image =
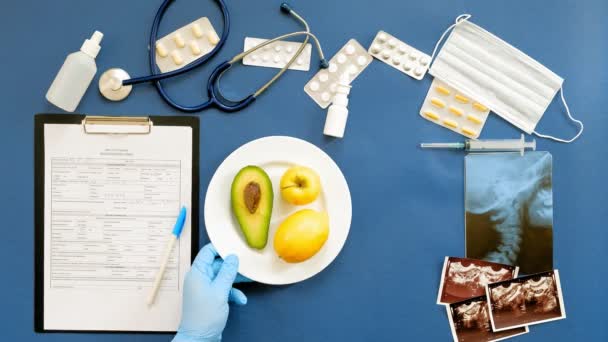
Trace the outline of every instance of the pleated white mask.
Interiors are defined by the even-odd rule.
[[[572,142],[583,132],[583,124],[571,116],[563,95],[562,78],[529,56],[468,20],[470,15],[458,16],[455,24],[446,30],[438,42],[433,55],[442,39],[450,29],[454,28],[431,67],[429,73],[461,91],[470,95],[507,121],[529,134],[533,133],[539,136],[563,142]],[[559,90],[562,90],[561,97],[570,119],[580,125],[580,130],[573,139],[565,140],[537,133],[534,129]]]

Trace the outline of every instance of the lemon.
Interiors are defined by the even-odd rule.
[[[285,261],[291,263],[295,263],[304,261],[310,258],[320,250],[327,240],[329,233],[329,218],[326,212],[319,212],[309,209],[303,209],[292,214],[283,221],[278,228],[274,238],[274,248],[279,257]]]

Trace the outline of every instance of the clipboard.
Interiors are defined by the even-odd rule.
[[[77,114],[45,114],[35,114],[34,141],[34,178],[35,209],[34,244],[34,284],[35,299],[34,318],[34,332],[93,332],[116,333],[173,333],[173,331],[109,330],[82,329],[84,330],[45,329],[45,310],[44,306],[45,288],[45,168],[45,125],[81,125],[83,134],[90,134],[143,135],[150,134],[156,127],[173,126],[190,127],[192,132],[191,195],[189,213],[191,225],[190,245],[190,265],[194,259],[198,250],[199,234],[199,145],[200,137],[199,118],[191,116],[152,116],[130,117],[106,116],[89,116]]]

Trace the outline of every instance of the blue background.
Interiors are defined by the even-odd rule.
[[[325,271],[310,280],[289,286],[275,287],[255,284],[242,287],[250,299],[246,307],[232,308],[224,337],[226,341],[390,341],[451,340],[444,308],[434,304],[444,255],[462,256],[464,252],[463,153],[420,151],[419,142],[460,141],[463,137],[419,118],[418,111],[432,78],[417,81],[376,60],[355,80],[350,97],[348,126],[344,140],[332,140],[321,135],[326,114],[303,92],[303,86],[316,71],[290,71],[252,106],[238,114],[225,114],[213,110],[201,114],[201,218],[205,191],[214,171],[229,153],[250,140],[269,135],[288,135],[308,140],[326,151],[340,166],[349,183],[353,204],[353,217],[350,235],[340,255]],[[532,327],[530,333],[519,340],[608,340],[605,312],[608,297],[605,291],[608,233],[607,186],[608,162],[604,148],[608,133],[608,74],[606,66],[608,51],[608,2],[603,0],[535,1],[523,0],[499,1],[407,1],[391,0],[359,1],[294,1],[293,6],[306,18],[330,58],[351,37],[367,48],[378,30],[384,30],[428,54],[440,35],[459,13],[473,13],[473,21],[517,47],[565,78],[565,93],[575,117],[582,119],[587,128],[579,140],[569,145],[538,139],[538,149],[552,152],[554,159],[554,227],[555,265],[560,271],[568,319]],[[0,14],[1,109],[0,144],[3,148],[0,183],[3,236],[0,241],[1,278],[0,333],[6,341],[44,340],[49,341],[169,341],[169,335],[115,334],[34,334],[33,329],[33,117],[37,112],[60,112],[44,100],[44,95],[67,54],[77,50],[96,28],[105,34],[97,64],[100,71],[77,109],[79,113],[127,115],[142,114],[179,114],[160,100],[151,84],[136,87],[126,101],[111,104],[99,95],[96,84],[100,73],[110,67],[123,67],[133,76],[147,74],[147,45],[149,28],[160,0],[46,1],[21,0],[4,2]],[[280,1],[227,0],[233,23],[228,43],[210,65],[165,83],[171,94],[189,104],[203,99],[203,86],[212,67],[242,50],[244,36],[269,37],[301,29],[298,23],[278,11]],[[170,8],[160,29],[163,35],[201,16],[208,16],[219,31],[220,15],[212,1],[179,0]],[[236,97],[249,93],[276,69],[238,67],[222,78],[226,94]],[[573,136],[577,128],[566,120],[562,106],[555,99],[538,126],[539,131],[563,137]],[[490,115],[481,138],[517,138],[521,132],[495,115]],[[209,241],[202,226],[201,244]]]

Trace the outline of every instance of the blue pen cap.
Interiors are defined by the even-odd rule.
[[[183,229],[186,218],[186,216],[187,212],[186,207],[182,207],[180,211],[173,230],[172,234],[176,236],[177,237],[179,237]]]

